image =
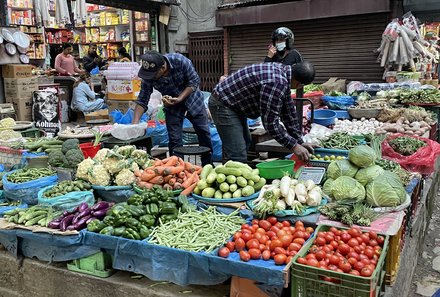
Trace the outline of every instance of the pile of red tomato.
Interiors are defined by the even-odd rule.
[[[363,232],[358,228],[353,227],[347,230],[340,230],[332,226],[329,231],[323,232],[318,232],[317,236],[306,257],[300,257],[295,261],[300,264],[317,267],[322,269],[336,271],[342,273],[347,273],[358,276],[369,277],[373,274],[382,251],[385,238],[373,231],[367,232]]]
[[[302,222],[298,221],[293,225],[288,221],[279,222],[276,217],[269,217],[264,220],[252,220],[252,224],[243,224],[240,231],[236,232],[233,237],[233,240],[228,242],[225,246],[219,249],[218,256],[227,258],[231,252],[238,251],[241,260],[246,262],[252,259],[257,260],[261,259],[266,260],[273,259],[276,265],[283,265],[289,263],[301,248],[305,242],[315,230],[310,227],[305,228]]]

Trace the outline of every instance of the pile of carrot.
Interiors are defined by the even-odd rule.
[[[202,167],[187,162],[176,156],[172,156],[162,160],[158,159],[154,161],[153,166],[147,168],[143,170],[139,170],[135,172],[137,179],[136,185],[143,189],[149,189],[156,185],[160,185],[167,190],[178,190],[183,189],[182,194],[189,195],[195,188],[199,180],[199,175],[202,169]]]

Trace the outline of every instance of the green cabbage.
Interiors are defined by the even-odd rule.
[[[377,158],[376,153],[372,147],[365,145],[361,145],[355,147],[349,151],[349,160],[354,164],[359,167],[364,168],[369,166],[373,164]]]
[[[404,187],[396,173],[385,171],[380,175],[367,184],[366,189],[367,197],[367,201],[370,205],[378,207],[392,207],[400,205],[405,202],[406,198],[406,192]]]
[[[358,169],[358,168],[348,161],[349,160],[343,159],[345,160],[338,160],[330,163],[328,167],[327,172],[328,177],[333,178],[331,179],[336,179],[341,176],[346,176],[353,177],[355,176]]]
[[[361,168],[356,174],[355,179],[359,181],[363,186],[367,185],[370,182],[375,178],[380,175],[384,172],[383,168],[377,165],[373,165],[366,168]]]
[[[322,190],[323,188],[323,192],[331,198],[333,197],[332,192],[332,188],[334,181],[334,179],[330,178],[328,178],[324,184]]]
[[[345,176],[341,176],[334,181],[332,185],[332,194],[335,199],[339,202],[347,203],[358,202],[365,200],[365,189],[358,181],[351,177]]]

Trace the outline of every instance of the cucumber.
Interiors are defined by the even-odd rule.
[[[206,198],[213,198],[215,194],[215,189],[211,187],[209,187],[205,188],[202,192],[202,196]]]
[[[232,175],[228,175],[226,179],[226,180],[229,184],[233,184],[236,183],[236,176]]]
[[[204,179],[202,179],[198,182],[197,186],[199,189],[199,190],[203,191],[204,189],[208,187],[208,184],[206,180]]]
[[[221,168],[216,168],[215,171],[218,174],[222,173],[226,175],[233,175],[237,177],[242,176],[242,173],[240,169],[236,168],[220,167]]]
[[[230,192],[225,192],[227,193],[223,193],[223,199],[231,199],[232,197],[232,193]]]
[[[199,195],[201,194],[201,190],[200,189],[197,185],[194,189],[194,194]]]
[[[259,177],[259,169],[253,169],[252,171],[252,175],[258,175]]]
[[[220,191],[224,192],[224,193],[229,191],[229,187],[230,188],[228,183],[224,182],[225,183],[221,183],[219,187]]]
[[[209,184],[211,184],[215,182],[217,177],[217,173],[215,171],[211,171],[208,176],[207,175],[206,182]]]
[[[260,178],[259,182],[255,183],[254,186],[253,186],[256,191],[262,190],[261,189],[266,183],[266,179],[264,178]]]
[[[232,195],[233,198],[238,198],[242,197],[242,191],[243,190],[239,189],[235,191]]]
[[[234,192],[238,189],[238,185],[234,183],[235,184],[230,184],[229,187],[229,191],[233,193]]]
[[[210,172],[213,170],[213,166],[210,164],[208,164],[204,166],[200,174],[200,179],[206,179]]]
[[[230,160],[225,163],[225,167],[236,168],[244,168],[250,171],[252,171],[252,169],[249,165],[239,162]]]
[[[45,219],[46,218],[46,214],[44,214],[39,216],[32,218],[34,219],[28,220],[25,224],[25,226],[31,226],[37,224],[41,219]]]
[[[31,211],[31,212],[26,214],[25,218],[27,221],[32,220],[36,217],[43,215],[47,215],[47,211],[41,210],[37,210],[39,211]]]
[[[254,186],[255,182],[254,181],[250,179],[251,180],[247,180],[248,187],[249,186]]]
[[[223,197],[223,193],[219,190],[217,190],[214,195],[214,198],[218,199],[222,199]]]
[[[243,187],[247,186],[247,180],[243,177],[237,177],[237,184],[238,186]]]
[[[255,189],[251,186],[247,186],[242,189],[241,194],[245,197],[253,195],[255,193]]]
[[[221,173],[217,175],[216,179],[217,183],[221,184],[222,183],[226,181],[226,175],[225,175]]]

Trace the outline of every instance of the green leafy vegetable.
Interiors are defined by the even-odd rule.
[[[332,194],[335,199],[339,202],[347,203],[358,202],[365,200],[365,190],[363,186],[358,181],[351,177],[345,176],[341,176],[334,181],[332,185]]]
[[[328,167],[327,172],[328,177],[335,179],[342,176],[354,177],[356,174],[358,170],[359,169],[347,160],[345,159],[343,160],[338,160],[330,163]]]
[[[370,205],[378,207],[391,207],[401,205],[406,199],[406,192],[404,187],[397,174],[388,171],[384,171],[384,173],[378,176],[366,186],[367,201]]]
[[[371,165],[375,162],[376,158],[376,153],[374,149],[369,146],[365,145],[361,145],[355,147],[349,151],[349,160],[354,164],[359,167],[363,168],[367,167]]]
[[[361,183],[364,186],[370,182],[375,178],[380,175],[384,172],[383,168],[377,165],[373,165],[368,167],[359,169],[355,177],[355,179]]]

